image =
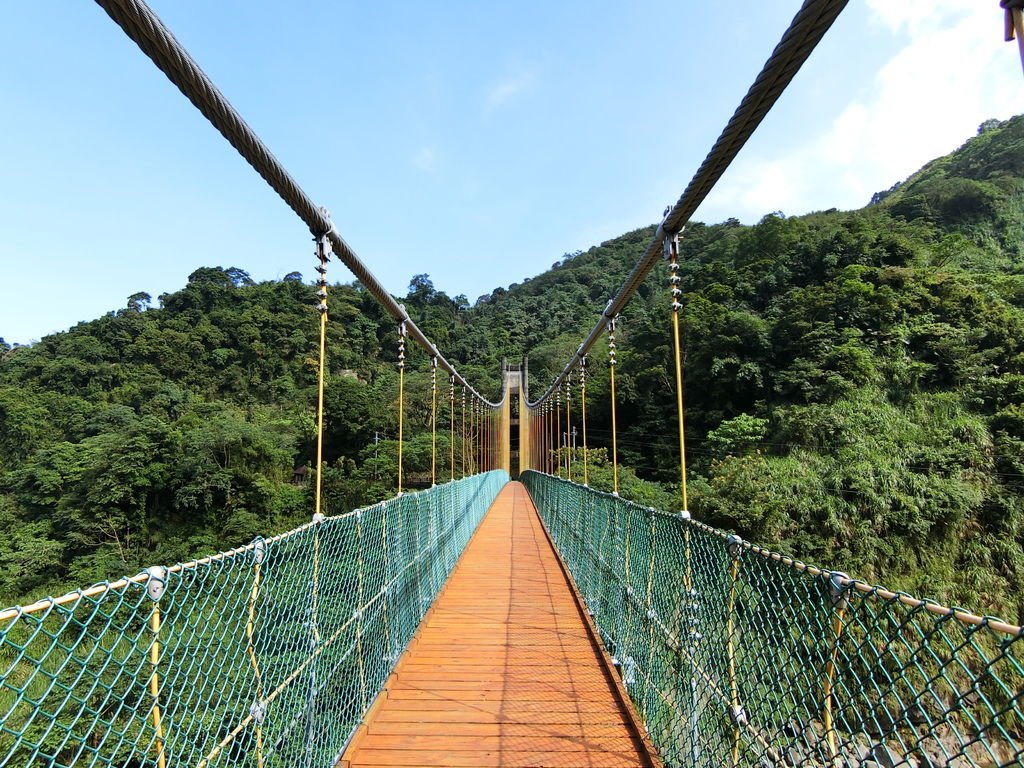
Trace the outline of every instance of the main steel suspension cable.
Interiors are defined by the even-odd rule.
[[[593,329],[561,372],[543,394],[528,407],[535,407],[553,395],[599,339],[610,320],[620,313],[662,255],[666,236],[679,233],[715,185],[847,4],[848,0],[805,0],[778,44],[703,162],[675,205],[668,211],[645,250],[617,294],[608,303]]]
[[[490,402],[471,386],[409,317],[405,307],[394,298],[371,272],[341,235],[324,210],[316,205],[225,97],[150,7],[142,0],[95,0],[104,10],[276,192],[309,228],[314,237],[327,237],[333,251],[394,319],[406,323],[407,334],[475,397],[493,409],[503,401]]]

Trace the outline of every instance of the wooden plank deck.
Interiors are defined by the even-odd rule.
[[[479,527],[445,587],[343,757],[340,765],[347,768],[378,766],[566,766],[656,766],[638,733],[622,690],[590,628],[524,487],[514,481],[503,489]]]

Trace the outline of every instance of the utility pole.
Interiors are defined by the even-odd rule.
[[[379,439],[379,432],[375,430],[374,445],[375,445],[374,460],[374,478],[375,480],[379,479],[378,449]]]

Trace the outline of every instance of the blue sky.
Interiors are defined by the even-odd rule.
[[[543,271],[563,255],[657,220],[664,206],[677,198],[800,5],[797,0],[742,4],[673,1],[464,3],[225,0],[150,0],[158,13],[311,196],[329,209],[344,236],[391,291],[403,295],[412,275],[425,272],[445,292],[475,297]],[[7,4],[0,38],[0,337],[22,344],[125,305],[128,294],[177,291],[198,266],[239,266],[262,280],[298,271],[310,277],[314,261],[307,229],[93,2],[37,0]],[[929,159],[959,146],[984,119],[1024,112],[1024,89],[1015,44],[1002,42],[1002,17],[996,0],[854,0],[695,218],[713,223],[733,215],[749,223],[776,209],[791,215],[819,209],[859,207]],[[331,279],[351,279],[336,262]]]

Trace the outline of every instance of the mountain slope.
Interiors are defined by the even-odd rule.
[[[756,226],[691,224],[682,238],[687,426],[693,512],[707,521],[810,559],[907,589],[1016,618],[1023,618],[1024,354],[1024,177],[1024,117],[991,124],[954,153],[941,157],[861,211],[828,211],[795,218],[769,214]],[[490,338],[492,356],[512,353],[487,331],[514,317],[523,346],[530,349],[534,391],[556,373],[622,281],[654,230],[649,227],[569,257],[547,274],[484,298],[472,311],[477,355]],[[657,268],[625,311],[620,326],[618,379],[620,445],[623,459],[643,475],[670,484],[678,482],[666,269]],[[610,428],[603,349],[593,355],[588,390],[591,436],[605,443]]]
[[[683,327],[692,512],[702,519],[811,560],[893,586],[1019,620],[1024,614],[1024,257],[1023,117],[986,129],[859,211],[767,216],[757,225],[693,223],[682,238]],[[197,269],[184,289],[159,297],[160,308],[138,293],[124,309],[22,349],[0,350],[0,523],[14,533],[0,544],[0,599],[9,601],[228,546],[309,518],[309,488],[293,482],[293,470],[311,460],[317,323],[312,289],[297,276],[255,285],[241,269]],[[592,326],[654,232],[647,227],[560,260],[546,273],[468,303],[435,290],[427,275],[414,275],[405,302],[416,320],[487,395],[497,393],[500,360],[530,354],[531,389],[538,394]],[[394,490],[397,382],[395,326],[357,285],[332,288],[325,481],[332,512],[370,501]],[[650,484],[630,478],[628,491],[650,505],[672,506],[678,475],[666,273],[658,267],[623,314],[617,367],[620,457]],[[407,469],[422,480],[430,465],[430,361],[412,349],[407,380]],[[604,347],[592,355],[588,385],[588,436],[595,447],[611,443]],[[446,427],[447,383],[442,382],[439,402]],[[592,483],[602,487],[608,471],[598,466]],[[447,432],[441,428],[439,455],[448,455]]]

